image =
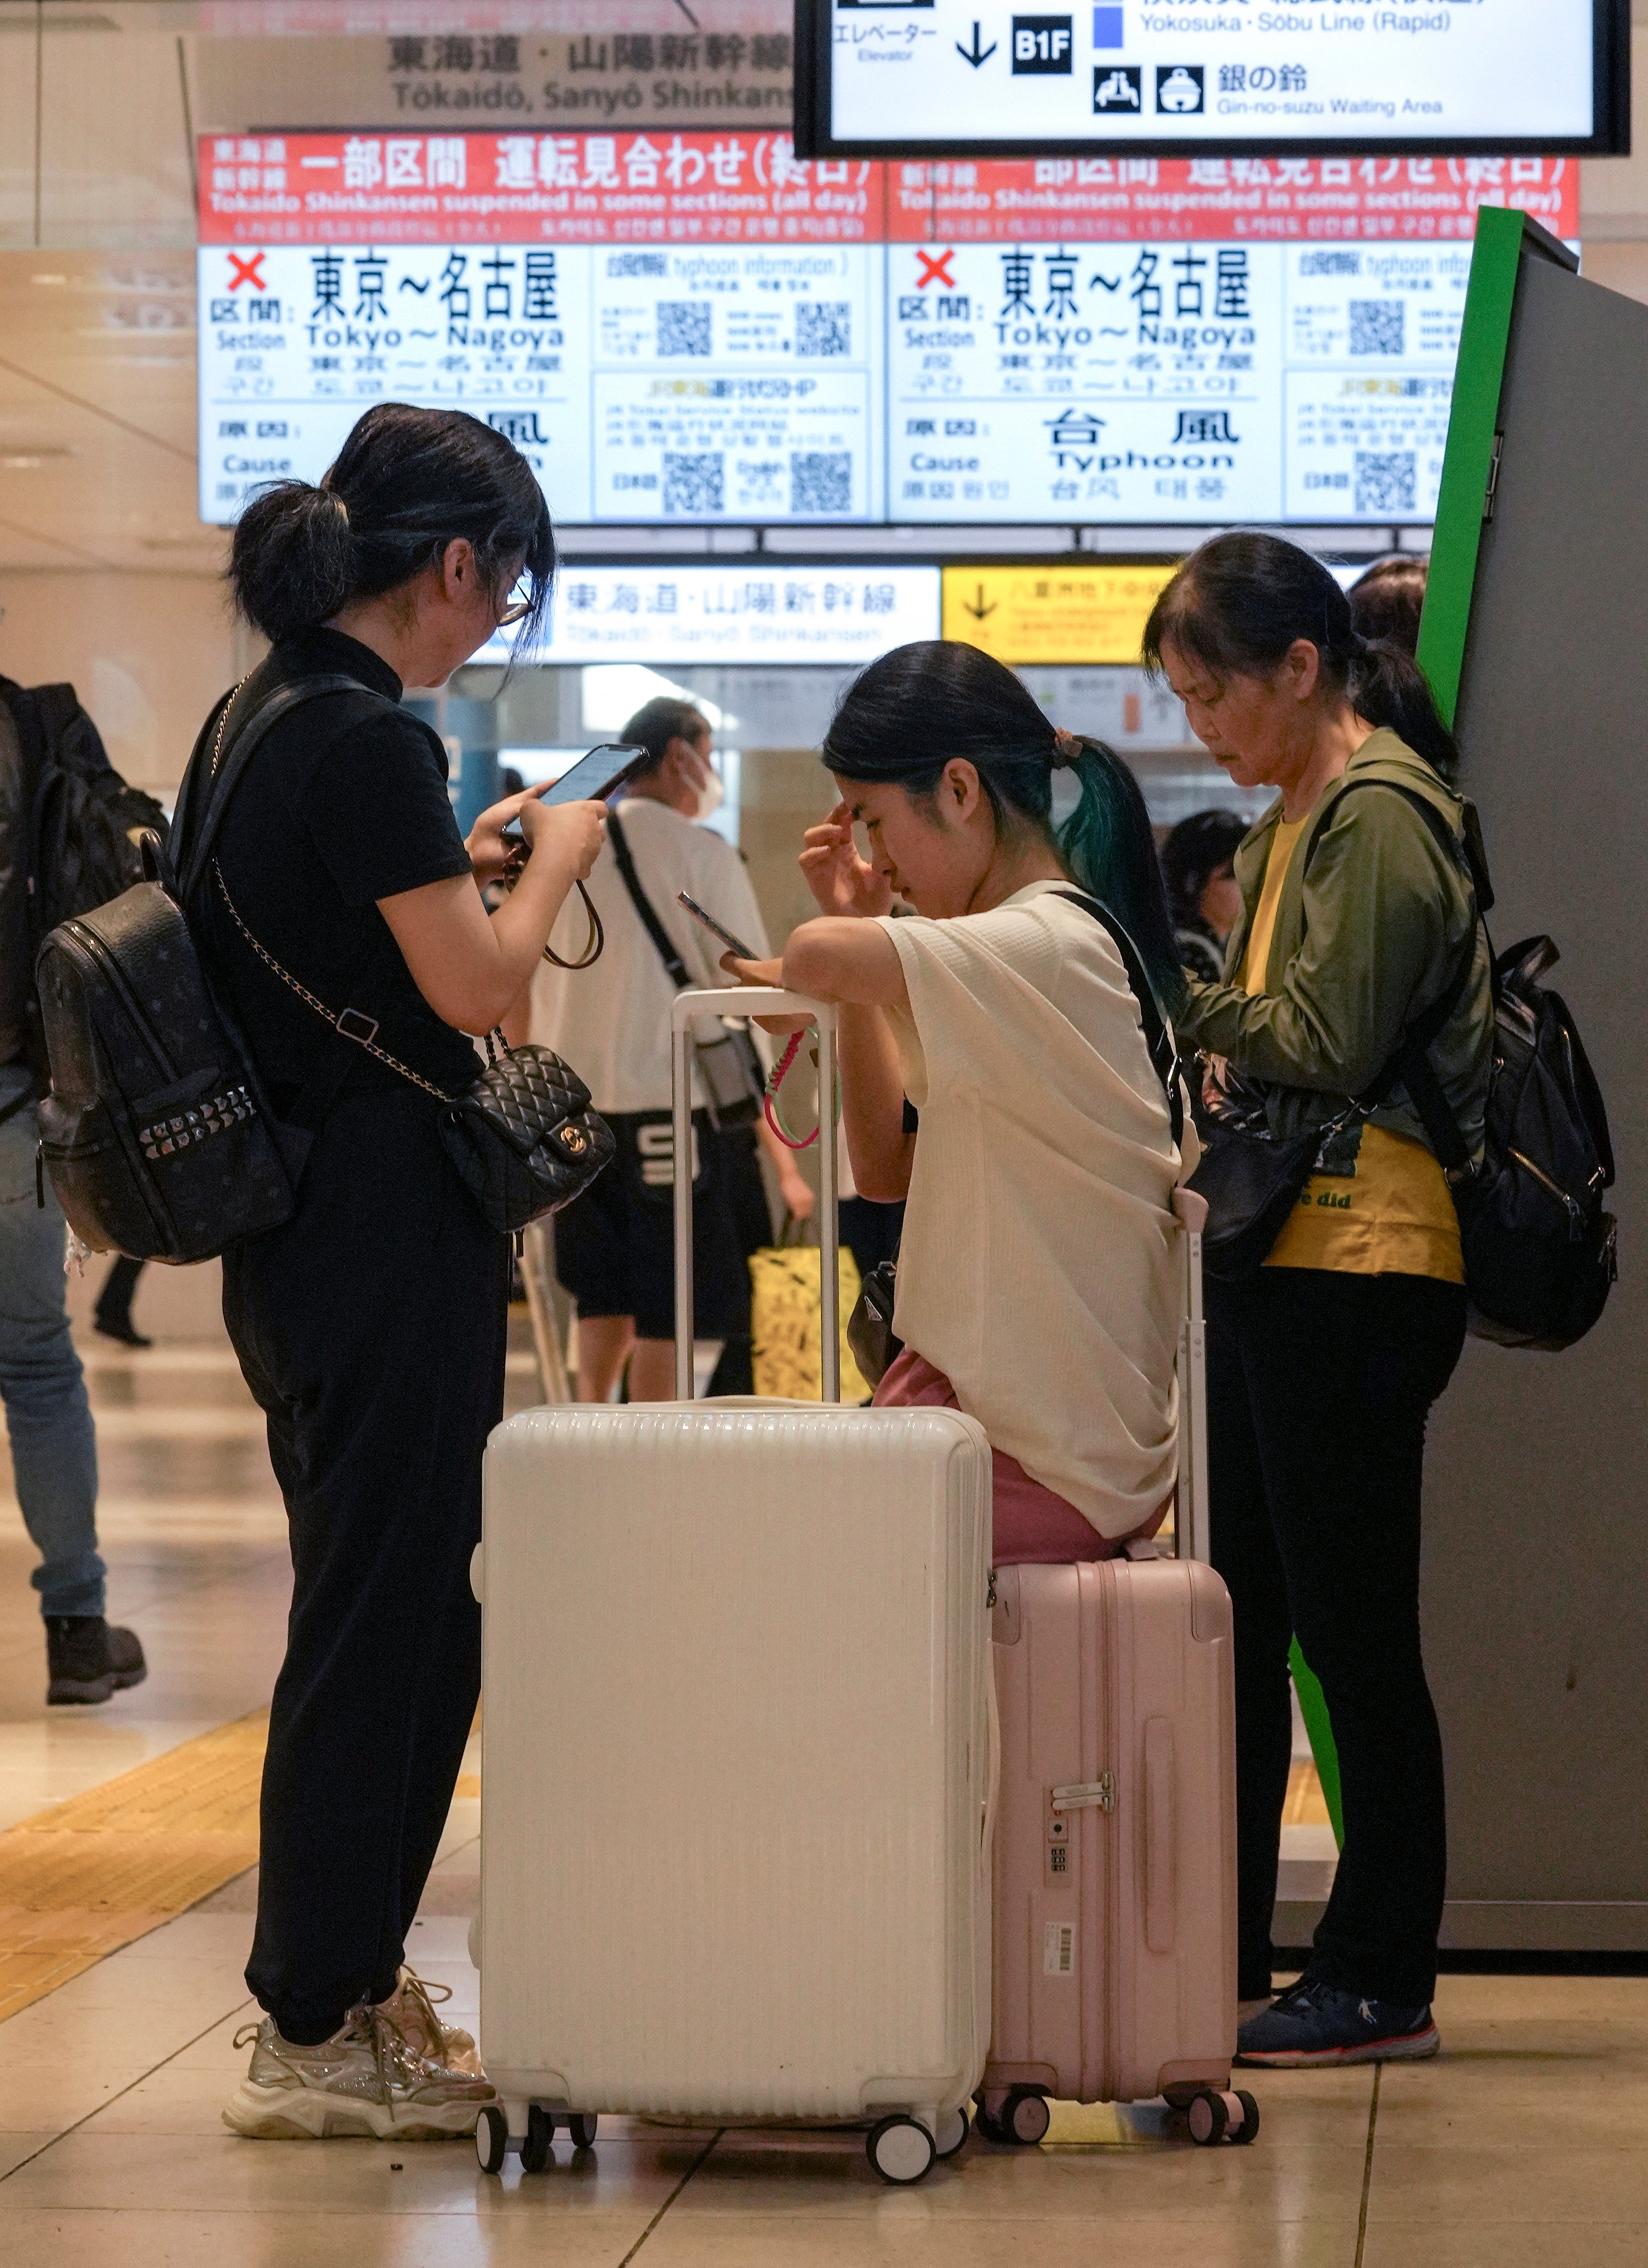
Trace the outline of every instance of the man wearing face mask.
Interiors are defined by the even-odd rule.
[[[629,782],[586,886],[605,929],[606,949],[592,968],[575,973],[542,962],[532,985],[531,1036],[575,1062],[618,1138],[618,1159],[585,1194],[555,1216],[556,1274],[578,1303],[577,1381],[581,1400],[603,1403],[625,1371],[632,1402],[673,1398],[673,1139],[671,1120],[671,1005],[679,987],[622,873],[620,850],[692,986],[725,987],[719,942],[678,904],[683,889],[763,955],[768,935],[742,861],[729,843],[701,824],[721,802],[721,784],[710,761],[710,726],[690,703],[662,696],[648,702],[627,722],[619,739],[650,750],[652,762]],[[705,1091],[695,1081],[695,1285],[697,1335],[726,1342],[711,1388],[717,1394],[751,1392],[748,1253],[771,1238],[756,1149],[757,1132],[773,1157],[785,1207],[800,1219],[811,1214],[813,1196],[791,1158],[764,1125],[713,1128]],[[570,961],[579,958],[583,932],[570,919],[551,934],[552,947]]]

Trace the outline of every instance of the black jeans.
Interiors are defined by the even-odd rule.
[[[1211,1550],[1233,1599],[1237,1735],[1240,1997],[1269,1993],[1279,1834],[1291,1753],[1287,1651],[1293,1633],[1325,1693],[1341,1764],[1344,1839],[1331,1898],[1316,1935],[1311,1972],[1342,1988],[1412,2007],[1431,1999],[1446,1879],[1446,1820],[1441,1740],[1422,1660],[1418,1606],[1423,1451],[1428,1410],[1450,1378],[1463,1344],[1464,1290],[1428,1278],[1272,1268],[1238,1285],[1207,1285]]]
[[[286,1656],[275,1689],[262,1789],[258,1919],[246,1982],[285,2037],[305,2044],[327,2037],[357,2000],[387,1997],[445,1823],[480,1690],[480,1614],[469,1586],[469,1558],[480,1536],[482,1459],[488,1432],[502,1415],[509,1241],[487,1226],[438,1145],[434,1103],[412,1089],[355,1093],[329,1112],[310,1155],[293,1219],[225,1256],[224,1318],[247,1381],[267,1416],[271,1461],[286,1501],[295,1579]]]

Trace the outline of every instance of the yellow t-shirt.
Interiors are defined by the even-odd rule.
[[[1462,1284],[1464,1277],[1457,1212],[1440,1164],[1423,1143],[1365,1123],[1352,1130],[1345,1146],[1355,1150],[1348,1173],[1315,1173],[1305,1186],[1297,1209],[1279,1234],[1264,1264],[1369,1274],[1400,1273]],[[1242,990],[1262,993],[1280,897],[1288,866],[1310,820],[1306,817],[1276,828],[1239,980]]]

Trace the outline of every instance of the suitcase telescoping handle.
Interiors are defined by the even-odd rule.
[[[1181,1226],[1181,1260],[1184,1279],[1183,1318],[1177,1363],[1180,1418],[1179,1475],[1175,1515],[1176,1556],[1210,1563],[1204,1314],[1203,1303],[1202,1239],[1209,1211],[1207,1200],[1182,1185],[1173,1190],[1173,1208]]]
[[[837,1152],[838,1130],[831,1103],[836,1082],[836,1012],[834,1006],[783,989],[743,987],[678,992],[672,1005],[676,1396],[681,1402],[693,1399],[694,1287],[692,1215],[692,1022],[703,1016],[801,1015],[817,1028],[820,1109],[821,1335],[821,1400],[840,1402],[839,1245]]]

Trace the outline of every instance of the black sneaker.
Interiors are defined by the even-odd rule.
[[[1365,1998],[1306,1976],[1265,2010],[1239,2025],[1236,2062],[1245,2066],[1304,2067],[1426,2058],[1438,2053],[1439,2040],[1430,2007],[1405,2007]]]
[[[46,1617],[49,1676],[47,1705],[104,1703],[117,1690],[142,1683],[148,1673],[141,1642],[130,1630],[110,1624],[103,1616]]]

